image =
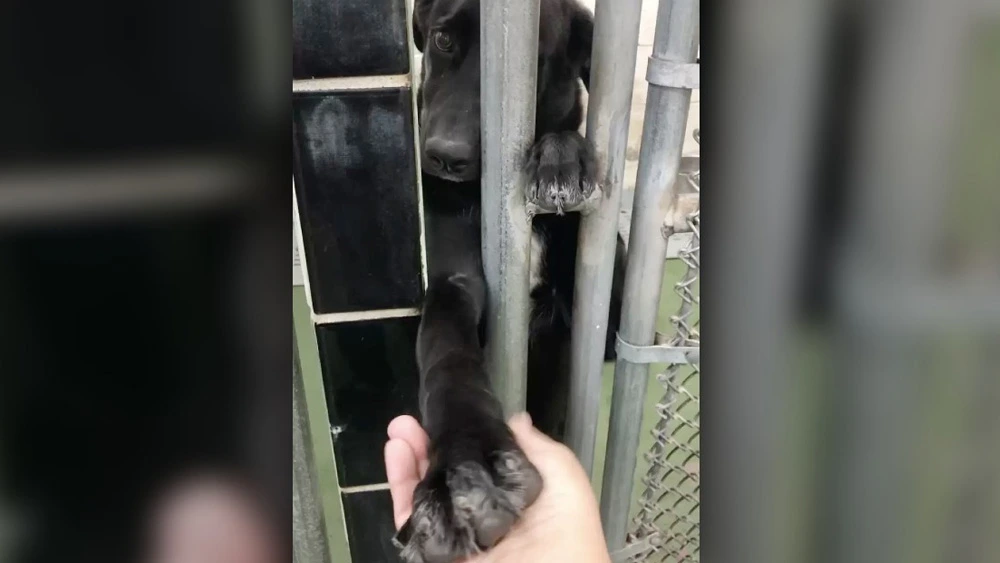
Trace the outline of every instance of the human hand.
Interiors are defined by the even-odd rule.
[[[598,507],[587,475],[568,447],[552,440],[533,427],[527,413],[512,417],[509,425],[519,446],[542,476],[544,485],[536,501],[527,509],[505,538],[487,552],[468,559],[465,563],[509,563],[539,562],[610,563],[600,522]],[[400,416],[391,421],[388,428],[389,439],[384,448],[385,465],[393,503],[395,525],[398,530],[406,521],[412,511],[414,490],[428,468],[428,437],[417,421],[411,416]]]

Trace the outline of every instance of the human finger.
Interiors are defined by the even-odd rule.
[[[417,457],[409,443],[402,439],[389,439],[384,448],[384,459],[387,477],[392,501],[395,526],[398,530],[406,521],[412,511],[413,496],[414,490],[420,480]]]
[[[416,457],[418,470],[421,477],[426,473],[429,463],[428,456],[429,438],[419,423],[413,416],[403,415],[395,418],[388,424],[387,433],[389,438],[402,440],[408,443]]]
[[[530,416],[524,412],[513,415],[509,420],[508,425],[511,429],[518,444],[525,453],[530,457],[534,457],[543,453],[548,450],[561,445],[550,438],[533,426]]]

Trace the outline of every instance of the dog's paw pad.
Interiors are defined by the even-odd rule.
[[[507,534],[525,508],[536,499],[541,489],[542,481],[536,469],[519,450],[500,452],[484,464],[472,461],[465,461],[449,467],[431,468],[414,493],[414,511],[394,539],[394,543],[401,548],[401,558],[408,563],[452,563],[462,558],[471,556],[490,548]]]
[[[543,210],[560,214],[579,207],[595,193],[598,183],[596,178],[597,170],[595,153],[590,142],[574,131],[545,134],[531,149],[526,168],[528,179],[526,194],[528,203]]]

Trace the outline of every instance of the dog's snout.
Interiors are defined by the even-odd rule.
[[[467,170],[474,163],[477,156],[476,149],[471,144],[439,137],[433,137],[426,140],[425,149],[427,159],[438,171],[453,174],[460,174]]]

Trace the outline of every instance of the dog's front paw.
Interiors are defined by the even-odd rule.
[[[531,149],[526,168],[528,180],[526,193],[527,203],[545,211],[560,214],[578,207],[590,198],[597,190],[597,165],[595,152],[591,143],[574,130],[558,133],[550,133],[543,136]]]
[[[414,491],[414,511],[393,540],[401,550],[401,558],[407,563],[452,563],[490,548],[504,536],[524,510],[537,498],[542,486],[542,477],[509,435],[490,444],[455,443],[438,452],[423,480]]]

